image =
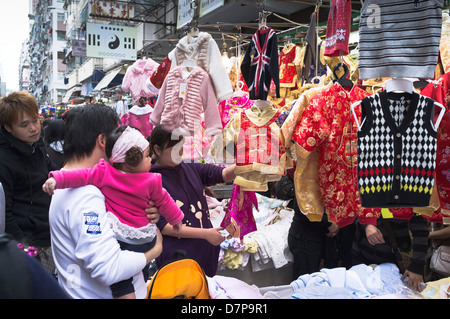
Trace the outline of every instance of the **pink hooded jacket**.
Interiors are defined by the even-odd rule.
[[[165,128],[170,131],[179,130],[182,135],[192,135],[196,128],[201,128],[202,122],[202,112],[204,112],[204,119],[206,130],[206,135],[212,136],[221,132],[222,128],[221,118],[218,109],[217,100],[209,75],[202,68],[197,66],[185,77],[183,73],[183,67],[179,66],[169,72],[161,88],[159,96],[149,121],[155,125],[161,124]],[[180,97],[180,86],[183,82],[186,84],[184,99]]]
[[[133,98],[144,97],[151,97],[158,93],[158,89],[153,91],[146,85],[146,81],[153,73],[157,68],[159,64],[151,59],[139,59],[128,68],[122,82],[122,90],[125,92],[130,92]]]

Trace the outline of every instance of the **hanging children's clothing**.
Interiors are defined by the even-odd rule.
[[[329,217],[341,228],[353,222],[354,218],[358,216],[359,222],[363,224],[376,224],[376,220],[380,214],[380,209],[366,209],[362,208],[357,186],[356,173],[356,136],[357,128],[350,111],[350,105],[369,95],[367,92],[354,85],[349,93],[338,83],[334,83],[330,88],[323,91],[312,98],[308,106],[304,111],[298,123],[292,138],[298,145],[296,154],[305,160],[315,149],[319,148],[319,168],[318,172],[319,184]],[[354,110],[360,115],[360,110]]]
[[[149,58],[147,59],[140,59],[134,62],[127,70],[122,82],[122,90],[125,92],[130,92],[134,100],[135,99],[141,97],[149,97],[154,95],[159,92],[152,89],[146,85],[146,81],[150,76],[157,68],[159,64]]]
[[[115,108],[116,112],[119,117],[120,118],[129,111],[128,105],[126,101],[120,100],[116,102]]]
[[[318,178],[319,162],[319,149],[315,149],[307,158],[303,158],[297,155],[297,151],[301,152],[299,146],[291,139],[304,111],[313,97],[328,89],[332,86],[332,81],[325,86],[321,87],[312,88],[302,93],[302,94],[296,102],[293,108],[283,124],[281,128],[285,143],[286,149],[289,149],[289,153],[296,162],[295,170],[293,179],[294,181],[297,204],[301,212],[311,221],[320,222],[322,219],[324,211],[324,202],[322,196]]]
[[[241,71],[244,79],[248,87],[251,100],[265,100],[268,94],[272,79],[276,87],[276,97],[280,98],[279,62],[278,54],[277,39],[275,31],[270,27],[266,29],[258,29],[252,37],[251,41],[247,49],[241,65]]]
[[[363,124],[358,134],[358,186],[363,207],[419,207],[428,206],[433,187],[436,150],[437,133],[433,127],[434,115],[434,100],[415,93],[400,93],[383,91],[362,100]]]
[[[365,0],[361,10],[361,15],[359,27],[359,65],[360,79],[370,79],[388,77],[413,78],[434,78],[434,73],[438,60],[442,23],[442,14],[443,0],[418,1],[390,0]]]
[[[310,19],[310,23],[305,39],[306,43],[305,47],[301,49],[303,57],[301,58],[302,62],[302,68],[301,72],[302,82],[302,87],[304,83],[311,83],[311,81],[316,75],[321,76],[326,73],[326,66],[324,61],[322,61],[323,57],[324,49],[324,44],[317,35],[316,30],[316,12],[313,12]]]
[[[435,179],[435,186],[432,195],[437,193],[439,202],[439,209],[435,210],[429,220],[442,223],[444,217],[450,216],[450,135],[448,131],[450,127],[450,116],[449,112],[450,108],[450,72],[448,72],[436,80],[429,84],[421,92],[422,95],[427,96],[440,103],[446,108],[446,112],[443,117],[440,123],[437,134],[436,156]],[[435,112],[435,119],[439,113],[440,109],[436,109]],[[414,212],[420,212],[424,209],[416,209],[415,207]]]
[[[170,70],[171,68],[171,63],[170,58],[166,56],[149,78],[149,80],[155,88],[159,89],[161,88],[165,78]]]
[[[291,88],[295,88],[297,85],[297,66],[301,64],[301,59],[300,61],[301,53],[301,48],[291,43],[285,46],[284,46],[280,53],[279,57],[280,79],[280,87]]]
[[[153,109],[150,105],[142,106],[134,105],[128,112],[124,114],[121,118],[122,125],[129,125],[139,129],[142,134],[145,138],[149,137],[154,127],[152,123],[150,123],[150,117]]]
[[[236,163],[236,167],[234,171],[237,176],[233,182],[242,187],[243,190],[263,191],[267,191],[268,187],[267,183],[273,181],[278,181],[285,174],[286,158],[286,154],[282,139],[280,128],[275,121],[281,115],[280,111],[274,108],[272,103],[268,101],[257,101],[251,108],[238,113],[237,112],[224,129],[221,135],[214,141],[211,151],[213,156],[220,162],[223,150],[229,151],[228,145],[232,142],[236,149],[235,154],[226,153],[225,155],[234,158]]]
[[[249,108],[254,104],[254,100],[250,99],[247,94],[240,96],[233,96],[230,98],[219,102],[218,105],[220,116],[221,116],[222,126],[225,127],[237,111],[241,110],[245,110]]]
[[[208,136],[212,136],[221,132],[222,128],[221,120],[214,91],[209,75],[201,68],[197,66],[189,73],[181,66],[179,66],[169,72],[161,88],[159,97],[150,118],[150,122],[154,125],[160,124],[167,130],[171,131],[178,130],[177,134],[184,135],[191,135],[200,130],[203,121],[201,115],[203,111],[206,130],[205,132]]]
[[[233,92],[229,78],[225,69],[221,62],[221,54],[216,42],[209,33],[203,32],[199,32],[198,37],[192,37],[186,36],[179,40],[175,48],[169,53],[168,57],[171,62],[171,70],[180,65],[187,59],[194,60],[197,64],[200,67],[207,72],[211,80],[217,99],[220,101],[230,97]]]
[[[253,206],[258,210],[258,202],[254,191],[243,191],[239,185],[234,185],[225,215],[220,225],[220,227],[228,230],[230,234],[235,231],[238,231],[238,236],[233,236],[242,240],[246,234],[256,231],[257,229],[256,223],[253,214]],[[236,227],[236,229],[230,232],[229,228],[230,224],[232,228]],[[235,221],[236,226],[233,225]]]
[[[345,56],[349,54],[349,38],[351,30],[351,0],[331,0],[331,7],[329,13],[327,24],[325,43],[325,50],[324,55],[330,57]]]

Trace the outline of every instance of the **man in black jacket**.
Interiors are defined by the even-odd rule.
[[[0,182],[4,188],[6,202],[5,209],[5,232],[10,234],[13,238],[26,246],[30,245],[40,249],[39,259],[47,270],[53,272],[55,266],[51,257],[49,224],[48,219],[48,213],[50,202],[50,196],[42,191],[42,186],[48,176],[49,171],[57,169],[56,165],[50,160],[45,150],[45,146],[40,135],[41,129],[38,113],[39,109],[34,98],[30,94],[23,92],[14,92],[0,100]]]

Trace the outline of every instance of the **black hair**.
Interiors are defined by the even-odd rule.
[[[113,148],[118,139],[123,133],[127,127],[130,127],[139,130],[132,126],[126,125],[122,125],[115,129],[107,136],[105,146],[105,152],[108,159],[111,158]],[[139,147],[131,147],[125,154],[125,162],[131,166],[136,166],[142,161],[144,154]],[[121,163],[112,163],[113,167],[119,168]]]
[[[111,108],[102,104],[88,104],[88,105],[76,107],[71,109],[66,113],[65,118],[66,125],[65,129],[64,148],[64,153],[67,160],[75,159],[81,159],[91,155],[95,147],[96,141],[99,135],[104,134],[107,136],[116,128],[121,124],[120,120],[116,112]]]
[[[175,135],[171,132],[165,129],[160,125],[157,125],[152,131],[150,136],[146,139],[149,141],[150,145],[150,149],[151,155],[152,155],[156,154],[154,150],[154,146],[158,145],[159,146],[161,150],[172,147],[177,144],[181,141],[183,137],[181,136]]]
[[[55,119],[48,121],[46,126],[44,128],[44,141],[46,145],[48,145],[54,142],[64,140],[65,128],[65,122],[61,119]]]

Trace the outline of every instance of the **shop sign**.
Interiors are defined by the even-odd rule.
[[[134,4],[128,3],[121,1],[108,1],[104,0],[98,1],[90,0],[91,10],[91,14],[102,17],[107,18],[121,18],[123,19],[134,18],[134,12],[135,8]]]
[[[86,56],[86,41],[84,40],[72,40],[72,55],[75,56]]]
[[[194,1],[190,0],[179,0],[178,4],[177,25],[177,29],[181,28],[191,22],[194,16],[195,12],[195,5]],[[198,0],[200,6],[199,11],[199,18],[211,12],[224,5],[224,0]]]
[[[87,23],[86,36],[86,54],[88,57],[107,58],[130,60],[137,60],[137,50],[136,43],[137,31],[135,27],[120,26],[103,24]]]

